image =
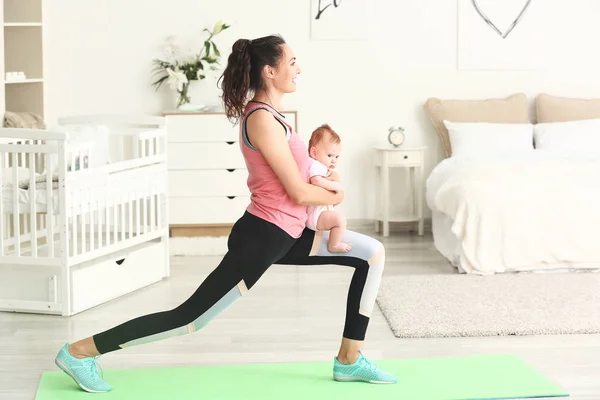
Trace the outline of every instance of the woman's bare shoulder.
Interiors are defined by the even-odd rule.
[[[258,108],[254,110],[245,118],[247,126],[268,126],[275,122],[276,122],[274,117],[271,112],[266,109],[262,108]]]
[[[250,141],[255,147],[259,148],[264,144],[272,145],[274,137],[282,137],[284,140],[280,143],[287,143],[284,135],[281,135],[281,125],[273,115],[268,110],[258,109],[247,117],[246,124],[246,131]],[[277,142],[281,142],[278,139]]]

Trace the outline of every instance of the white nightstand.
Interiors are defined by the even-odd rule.
[[[379,222],[382,221],[383,237],[389,236],[389,222],[418,222],[418,233],[421,237],[424,232],[423,208],[424,194],[424,170],[426,147],[412,148],[379,147],[375,149],[375,165],[379,171],[379,183],[377,192],[377,210],[375,224],[376,231],[379,232]],[[390,168],[408,168],[410,177],[411,197],[410,212],[406,215],[390,215],[390,185],[389,172]]]

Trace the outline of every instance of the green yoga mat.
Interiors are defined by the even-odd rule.
[[[400,381],[395,384],[378,385],[359,382],[342,383],[332,380],[332,362],[256,364],[108,370],[104,371],[104,377],[113,387],[113,391],[101,395],[103,400],[116,399],[149,399],[256,400],[388,400],[454,400],[562,397],[569,396],[565,391],[519,358],[511,355],[483,355],[464,357],[412,359],[393,359],[375,361],[379,366],[397,375]],[[43,373],[35,400],[59,400],[90,399],[91,394],[81,391],[71,378],[61,371]]]

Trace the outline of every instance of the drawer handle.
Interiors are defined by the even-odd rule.
[[[404,159],[407,159],[409,157],[406,155],[405,154]]]
[[[124,257],[123,259],[115,261],[117,265],[122,265],[124,263],[125,259]]]
[[[236,170],[234,169],[227,169],[228,172],[232,172]]]
[[[232,145],[236,142],[231,141],[227,141],[225,142],[229,145]]]
[[[228,199],[233,199],[237,196],[227,196]]]

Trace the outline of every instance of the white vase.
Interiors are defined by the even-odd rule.
[[[213,106],[221,104],[221,90],[217,86],[218,76],[208,75],[205,79],[193,81],[188,92],[190,96],[192,104],[202,104],[208,106]]]
[[[193,80],[188,83],[187,95],[190,100],[190,102],[179,107],[178,106],[180,98],[180,94],[175,91],[175,107],[181,110],[193,111],[208,107],[212,108],[220,106],[221,102],[221,97],[220,99],[221,92],[217,85],[218,77],[210,77],[200,80]]]

